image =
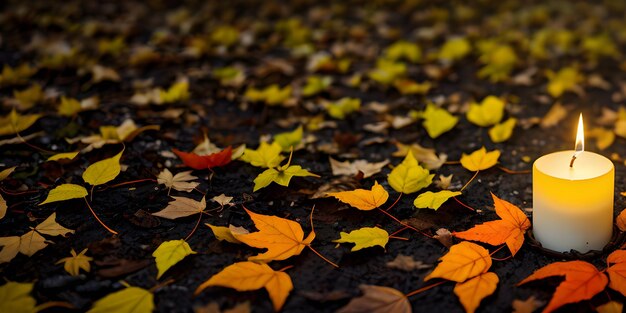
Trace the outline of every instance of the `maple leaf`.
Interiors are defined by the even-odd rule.
[[[232,201],[233,197],[226,196],[225,194],[221,194],[217,196],[215,196],[212,198],[211,199],[219,204],[223,207],[226,205],[234,205],[234,204],[230,202]]]
[[[256,150],[246,149],[240,159],[241,160],[250,164],[257,167],[268,168],[273,168],[278,166],[284,160],[284,156],[280,155],[282,148],[279,143],[275,142],[269,144],[266,142],[262,141],[259,146]]]
[[[479,126],[484,127],[491,126],[498,123],[502,118],[504,111],[505,103],[500,98],[493,96],[487,96],[480,104],[476,103],[471,103],[469,109],[467,113],[467,119],[471,122]]]
[[[291,178],[295,176],[300,177],[305,177],[309,176],[316,177],[320,177],[304,169],[298,165],[290,165],[291,161],[291,154],[288,162],[283,166],[275,168],[270,168],[259,174],[254,180],[254,184],[253,192],[254,192],[269,185],[270,183],[274,182],[282,186],[286,187],[289,185]]]
[[[169,219],[177,219],[177,218],[190,216],[196,214],[201,214],[206,208],[206,201],[204,196],[201,201],[197,201],[193,199],[185,197],[171,197],[175,200],[169,202],[167,207],[162,210],[158,212],[152,213],[152,215],[161,217]]]
[[[481,301],[486,297],[492,294],[496,290],[499,279],[495,273],[491,272],[487,272],[471,278],[464,282],[458,282],[454,288],[454,293],[458,296],[461,303],[467,313],[474,313],[479,306]]]
[[[388,241],[389,237],[388,232],[380,228],[376,227],[364,227],[359,229],[351,231],[350,233],[340,232],[340,239],[335,240],[332,242],[341,243],[354,243],[355,245],[351,250],[352,252],[360,250],[364,248],[371,247],[378,245],[384,248]]]
[[[500,199],[492,193],[492,197],[494,201],[496,213],[502,220],[491,221],[478,225],[468,230],[461,232],[454,232],[453,235],[458,238],[483,242],[492,245],[499,245],[505,243],[514,257],[524,243],[524,235],[527,229],[532,225],[524,212],[514,205],[504,200]]]
[[[18,113],[14,108],[8,115],[4,117],[0,117],[0,136],[15,134],[27,129],[33,125],[42,115],[40,114],[32,114],[22,115]]]
[[[153,311],[155,307],[154,302],[154,295],[148,290],[141,288],[132,286],[110,294],[96,301],[88,312],[89,313],[108,313],[112,312],[121,313],[149,313]]]
[[[435,278],[441,278],[457,282],[463,282],[468,279],[487,272],[491,265],[492,261],[488,250],[476,244],[468,242],[462,242],[451,247],[448,253],[439,259],[441,262],[431,273],[424,278],[425,281]]]
[[[31,295],[34,284],[32,283],[20,283],[10,281],[0,287],[0,312],[28,313],[37,312],[36,307],[36,300]]]
[[[300,224],[290,220],[273,216],[263,215],[255,213],[244,208],[252,220],[259,231],[247,234],[233,233],[235,238],[249,246],[257,248],[264,248],[268,249],[266,252],[247,258],[251,261],[260,261],[265,262],[273,260],[284,260],[292,256],[300,254],[304,248],[309,245],[315,237],[315,232],[313,231],[304,239],[304,233]]]
[[[78,276],[80,269],[82,269],[87,272],[89,272],[91,267],[90,268],[90,263],[93,259],[85,255],[87,248],[86,248],[81,251],[78,255],[74,249],[71,250],[71,257],[67,257],[59,260],[56,264],[64,263],[64,268],[66,272],[73,276]]]
[[[373,285],[362,285],[364,284],[358,286],[364,294],[360,297],[351,299],[351,301],[345,306],[337,311],[337,313],[410,313],[412,312],[411,305],[405,295],[401,292],[393,288]]]
[[[125,149],[125,148],[113,157],[101,160],[92,164],[83,172],[82,176],[84,181],[89,184],[93,186],[104,184],[112,180],[118,176],[121,170],[120,161],[121,156]]]
[[[389,196],[387,191],[376,181],[371,190],[359,189],[349,191],[329,193],[326,195],[331,196],[360,210],[364,210],[366,211],[375,209],[387,202]]]
[[[366,160],[355,160],[352,162],[347,161],[341,162],[329,157],[331,168],[333,175],[355,175],[359,172],[363,172],[363,178],[371,177],[375,174],[380,172],[384,166],[386,166],[390,161],[386,160],[379,162],[370,163]]]
[[[196,188],[200,184],[197,182],[189,182],[198,178],[195,176],[191,175],[191,171],[187,171],[178,173],[174,176],[166,167],[157,177],[157,182],[160,184],[164,184],[168,189],[168,194],[172,188],[179,191],[190,192]]]
[[[420,194],[414,201],[414,206],[418,208],[428,208],[436,210],[451,197],[453,197],[463,194],[460,192],[455,192],[447,190],[443,190],[438,192],[434,193],[430,191]]]
[[[600,292],[607,286],[608,280],[605,274],[599,271],[592,264],[582,261],[571,261],[567,262],[557,262],[544,266],[517,284],[519,285],[527,283],[527,282],[554,276],[565,276],[565,280],[559,284],[552,298],[542,312],[548,313],[553,311],[565,304],[578,302],[584,300],[588,300]]]
[[[503,122],[495,125],[489,129],[488,133],[491,139],[494,143],[498,143],[503,142],[507,140],[511,137],[514,128],[518,120],[514,118],[510,118]]]
[[[265,288],[268,293],[273,304],[274,309],[278,311],[282,308],[293,287],[292,281],[288,274],[279,271],[275,271],[265,263],[243,262],[238,262],[227,267],[203,283],[195,290],[194,295],[198,294],[208,287],[213,286],[218,286],[232,288],[239,291],[250,291]]]
[[[430,264],[425,264],[421,261],[416,261],[412,256],[408,256],[400,254],[398,254],[394,260],[386,263],[386,267],[398,269],[409,272],[415,270],[424,269],[434,267]]]
[[[158,248],[154,251],[152,255],[155,259],[158,271],[157,276],[157,280],[170,268],[174,265],[182,260],[187,256],[191,254],[196,254],[196,252],[192,250],[186,241],[181,239],[182,240],[174,240],[166,241],[160,244]]]
[[[428,103],[425,111],[419,116],[424,119],[423,125],[427,132],[430,137],[434,139],[438,137],[444,133],[452,129],[456,125],[458,121],[458,117],[451,115],[447,110],[438,107],[434,104]]]
[[[292,149],[296,150],[302,146],[303,132],[303,128],[304,127],[300,126],[291,132],[286,132],[274,135],[274,142],[279,144],[282,148],[282,151],[289,151]]]
[[[192,152],[187,153],[174,148],[172,151],[182,160],[185,165],[189,167],[197,170],[208,169],[216,167],[220,167],[225,165],[231,162],[232,154],[232,148],[233,147],[229,146],[219,152],[203,156],[197,154]]]
[[[418,162],[423,164],[426,169],[433,170],[438,169],[445,163],[447,159],[447,155],[442,153],[437,156],[435,149],[427,148],[423,147],[417,143],[410,145],[405,145],[401,143],[395,143],[398,150],[391,155],[401,157],[406,157],[409,151],[410,150],[415,158],[419,161]]]
[[[616,250],[610,254],[607,258],[607,264],[611,264],[606,270],[609,276],[610,280],[609,286],[610,288],[619,292],[626,296],[626,250]]]
[[[500,151],[496,150],[487,152],[484,146],[468,155],[463,153],[460,161],[462,166],[470,171],[474,171],[485,170],[495,165],[497,162],[500,155]]]
[[[421,167],[410,150],[403,161],[391,171],[388,177],[389,185],[398,192],[409,194],[420,190],[430,185],[435,174],[431,174],[428,170]]]

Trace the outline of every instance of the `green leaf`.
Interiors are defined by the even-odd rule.
[[[89,313],[108,313],[112,312],[119,313],[151,313],[154,309],[154,296],[150,291],[137,287],[129,287],[127,288],[110,294],[96,301],[88,312]]]
[[[420,115],[424,120],[423,125],[432,139],[436,138],[442,134],[452,129],[456,125],[458,121],[458,117],[451,115],[447,110],[440,108],[433,104],[429,103],[426,108],[426,110]]]
[[[68,200],[70,199],[83,198],[88,195],[88,191],[82,186],[74,184],[63,184],[56,187],[50,191],[46,199],[42,203],[38,204],[41,205],[53,202]]]
[[[10,281],[0,287],[0,312],[15,313],[34,313],[35,311],[36,301],[30,294],[33,288],[33,283],[26,283],[10,282]]]
[[[455,192],[447,190],[443,190],[438,192],[434,193],[430,191],[420,194],[414,201],[414,206],[418,208],[428,208],[436,210],[451,197],[453,197],[463,194],[460,192]]]
[[[182,260],[187,256],[191,254],[197,254],[190,247],[186,241],[181,239],[182,240],[173,240],[164,242],[154,251],[152,255],[155,259],[158,271],[157,278],[158,279],[171,267],[177,263]]]
[[[301,168],[301,166],[297,165],[291,165],[286,168],[282,167],[277,169],[275,168],[271,168],[266,170],[257,176],[254,180],[255,185],[253,191],[254,192],[269,185],[272,181],[280,185],[287,187],[292,177],[296,176],[303,177],[308,176],[319,177],[319,176]]]
[[[301,144],[303,136],[303,128],[304,127],[300,126],[291,132],[286,132],[274,135],[274,142],[279,144],[282,148],[282,151],[289,151],[293,147],[294,149]]]
[[[332,242],[343,243],[354,243],[355,245],[350,251],[357,251],[364,248],[376,246],[377,245],[385,248],[386,243],[388,242],[389,236],[388,232],[380,228],[376,227],[365,227],[355,230],[349,233],[341,232],[340,235],[340,239],[335,240]]]
[[[124,150],[124,149],[113,157],[102,160],[90,165],[84,172],[82,176],[84,181],[94,186],[100,185],[108,182],[112,180],[120,174],[121,168],[120,163],[120,159]]]
[[[407,194],[413,193],[430,185],[435,174],[430,174],[429,170],[420,166],[410,150],[404,160],[392,170],[388,177],[389,184],[395,191]]]
[[[259,146],[256,150],[246,149],[240,159],[241,160],[250,164],[257,167],[267,168],[271,168],[276,167],[281,163],[285,156],[280,155],[282,148],[280,144],[274,141],[271,145],[266,142],[261,142]]]
[[[469,109],[467,113],[467,119],[471,122],[479,126],[484,127],[490,126],[500,122],[503,116],[505,104],[500,98],[493,96],[488,96],[479,104],[475,103],[471,103]]]
[[[491,139],[494,143],[498,143],[503,142],[507,140],[511,137],[512,133],[518,119],[513,118],[509,118],[504,122],[496,125],[489,129],[488,133]]]
[[[302,95],[306,97],[312,96],[321,92],[327,89],[332,83],[332,77],[328,76],[321,76],[316,75],[312,76],[308,76],[306,84],[302,89]]]

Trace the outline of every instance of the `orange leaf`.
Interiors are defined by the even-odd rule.
[[[384,188],[376,182],[375,183],[371,190],[359,189],[349,191],[329,193],[326,195],[332,196],[343,202],[348,204],[360,210],[372,210],[384,204],[388,200],[389,194]]]
[[[179,150],[174,148],[173,151],[183,162],[187,166],[194,169],[198,170],[223,166],[230,163],[232,155],[232,147],[230,146],[219,152],[203,156],[197,154],[192,152],[188,153]]]
[[[200,285],[196,290],[194,294],[198,294],[207,287],[214,286],[219,286],[232,288],[241,291],[247,291],[256,290],[262,288],[266,289],[272,301],[274,309],[277,311],[281,309],[285,302],[293,286],[290,276],[283,272],[275,271],[265,263],[243,262],[238,262],[225,268]]]
[[[487,272],[492,263],[488,250],[476,244],[468,242],[462,242],[451,247],[449,252],[438,260],[442,261],[431,273],[424,278],[424,281],[434,278],[442,278],[458,282],[463,282],[468,279]]]
[[[462,283],[457,283],[454,289],[454,293],[458,296],[460,301],[465,309],[466,313],[474,313],[479,306],[481,301],[486,297],[492,294],[496,290],[499,279],[495,273],[491,272],[487,272],[470,279]]]
[[[625,209],[620,212],[620,213],[616,218],[616,223],[620,231],[626,231],[626,209]]]
[[[505,243],[513,256],[519,251],[524,241],[524,235],[526,231],[531,225],[530,221],[523,212],[516,206],[504,200],[500,199],[492,193],[492,196],[494,201],[496,213],[502,220],[491,221],[478,225],[466,231],[453,233],[454,237],[470,240],[478,241],[493,245],[499,245]]]
[[[610,254],[607,258],[607,263],[612,264],[607,270],[610,280],[609,287],[621,293],[626,297],[626,250],[617,250]]]
[[[565,280],[558,286],[552,298],[543,312],[547,313],[551,312],[565,304],[578,302],[584,300],[588,300],[600,292],[607,286],[608,280],[605,274],[599,271],[592,264],[582,261],[571,261],[567,262],[556,262],[548,265],[536,271],[517,285],[520,285],[535,280],[553,276],[565,276]]]
[[[247,258],[251,261],[261,261],[265,262],[273,260],[284,260],[292,256],[300,254],[304,247],[309,245],[315,237],[313,230],[304,240],[304,233],[300,224],[290,220],[272,216],[257,214],[244,208],[254,222],[255,226],[259,231],[247,234],[233,234],[236,239],[252,247],[261,248],[267,248],[268,250],[261,254]]]

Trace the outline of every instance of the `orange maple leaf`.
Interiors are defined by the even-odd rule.
[[[454,293],[458,296],[461,303],[465,309],[466,313],[474,313],[484,298],[492,294],[496,290],[499,279],[495,273],[491,272],[487,272],[472,278],[462,283],[457,283],[454,289]]]
[[[309,245],[315,237],[315,232],[313,231],[304,239],[304,233],[300,224],[290,220],[273,216],[257,214],[244,208],[254,222],[255,226],[259,231],[247,234],[233,234],[236,239],[252,247],[269,249],[265,252],[247,259],[251,261],[261,261],[265,262],[273,260],[284,260],[295,255],[299,255],[304,248]]]
[[[626,297],[626,250],[617,250],[610,254],[607,258],[607,263],[612,265],[607,268],[607,272],[609,276],[610,280],[609,287],[621,293]]]
[[[454,237],[470,240],[483,242],[492,245],[499,245],[505,243],[513,256],[519,251],[524,241],[524,235],[526,231],[531,225],[530,221],[523,212],[516,206],[504,200],[500,199],[491,192],[494,202],[496,214],[502,219],[500,220],[490,221],[476,226],[466,231],[453,233]]]
[[[602,272],[598,271],[594,265],[583,261],[571,261],[567,262],[556,262],[543,267],[519,283],[519,285],[535,280],[541,279],[554,276],[565,276],[565,280],[558,286],[551,300],[543,311],[545,313],[551,312],[565,304],[578,302],[584,300],[588,300],[603,290],[608,283],[608,277]]]
[[[462,242],[451,247],[449,252],[439,259],[443,261],[428,275],[424,279],[424,281],[434,278],[442,278],[453,281],[460,282],[464,282],[468,279],[487,272],[492,263],[488,250],[476,244],[469,242]]]

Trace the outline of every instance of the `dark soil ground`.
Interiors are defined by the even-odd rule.
[[[30,81],[78,99],[99,95],[100,109],[82,112],[74,119],[54,115],[54,105],[40,105],[29,111],[46,114],[26,134],[44,130],[45,135],[28,141],[34,145],[57,151],[73,151],[77,149],[62,138],[95,133],[101,125],[118,125],[128,117],[140,125],[160,125],[161,131],[146,131],[127,143],[121,163],[129,167],[108,185],[155,177],[165,166],[174,169],[180,162],[160,155],[174,148],[189,152],[201,139],[204,130],[218,146],[246,144],[256,148],[260,135],[287,131],[275,122],[281,119],[312,115],[301,103],[348,96],[388,104],[395,115],[423,109],[427,100],[458,94],[463,102],[495,95],[514,99],[508,113],[520,119],[544,116],[554,101],[545,94],[546,80],[541,73],[529,87],[476,79],[478,64],[475,53],[450,68],[450,74],[440,79],[426,96],[406,96],[374,84],[360,89],[338,84],[323,94],[300,102],[296,108],[268,107],[256,102],[242,106],[243,87],[223,87],[207,73],[211,68],[239,63],[252,71],[270,58],[283,60],[295,70],[289,74],[274,72],[260,77],[250,73],[245,85],[291,84],[306,77],[306,59],[291,58],[289,48],[279,44],[270,31],[262,33],[249,48],[237,47],[222,53],[211,51],[199,58],[184,58],[180,53],[191,34],[204,34],[217,25],[228,24],[244,29],[256,21],[268,27],[280,20],[298,16],[307,26],[325,30],[313,41],[316,51],[328,51],[334,43],[351,40],[346,29],[359,24],[366,28],[364,46],[384,47],[398,39],[415,40],[418,29],[428,29],[439,22],[446,31],[432,40],[416,40],[424,48],[440,46],[448,36],[478,32],[477,36],[493,36],[505,30],[489,29],[484,19],[509,12],[513,18],[543,4],[531,5],[505,1],[480,1],[471,7],[476,14],[463,22],[455,17],[457,2],[425,3],[414,7],[394,1],[358,2],[351,1],[325,5],[310,1],[280,2],[192,1],[184,5],[159,1],[79,2],[8,1],[2,4],[0,63],[11,65],[38,61],[38,52],[24,49],[35,35],[64,38],[73,45],[81,44],[85,56],[93,52],[95,40],[76,31],[89,21],[100,21],[104,26],[95,38],[123,35],[128,45],[151,44],[162,58],[144,66],[128,66],[128,55],[99,57],[96,62],[115,69],[122,76],[119,82],[106,81],[90,84],[90,76],[70,67],[59,69],[40,68]],[[360,283],[392,287],[406,293],[426,285],[423,281],[430,269],[405,272],[384,265],[401,253],[432,265],[448,250],[440,242],[409,230],[399,234],[410,240],[390,240],[385,249],[377,247],[350,253],[350,245],[334,246],[340,232],[376,225],[393,233],[399,224],[377,212],[351,210],[331,199],[311,200],[303,190],[315,190],[333,178],[327,154],[316,147],[322,143],[340,142],[336,158],[349,153],[371,162],[389,159],[396,165],[401,159],[390,156],[396,149],[392,142],[417,143],[447,154],[452,161],[483,146],[502,151],[499,165],[517,171],[528,171],[538,156],[572,147],[578,112],[583,112],[592,125],[604,106],[616,110],[621,103],[612,98],[626,78],[616,59],[602,59],[592,68],[578,53],[532,63],[541,70],[558,68],[578,62],[587,73],[598,73],[612,85],[607,90],[586,86],[584,96],[567,93],[559,100],[571,110],[565,119],[552,129],[517,127],[511,139],[501,144],[491,143],[486,128],[479,128],[462,117],[456,128],[433,141],[419,122],[390,132],[382,144],[364,145],[360,142],[381,135],[365,131],[362,125],[379,120],[379,116],[367,111],[337,121],[338,128],[315,131],[318,141],[294,153],[293,160],[321,178],[295,178],[288,188],[274,185],[253,193],[252,186],[259,169],[238,160],[216,170],[209,181],[209,171],[194,171],[202,182],[199,188],[210,198],[223,193],[234,197],[234,205],[201,220],[204,224],[253,226],[242,208],[299,221],[308,234],[308,216],[315,204],[314,224],[317,235],[313,245],[318,251],[341,266],[337,270],[308,250],[287,260],[272,263],[272,269],[288,267],[294,286],[283,312],[333,312],[359,294]],[[61,164],[43,162],[48,156],[24,144],[0,145],[0,167],[19,166],[17,172],[0,185],[10,211],[0,222],[0,236],[20,235],[54,211],[60,224],[76,231],[66,238],[55,237],[49,246],[31,257],[21,255],[0,266],[0,276],[8,281],[37,282],[33,293],[38,301],[67,301],[83,312],[96,300],[123,287],[120,280],[148,289],[158,283],[152,253],[162,241],[187,237],[197,217],[172,220],[134,216],[138,210],[154,213],[164,208],[169,200],[165,186],[148,181],[115,187],[97,187],[91,206],[119,235],[114,237],[99,225],[80,199],[38,206],[52,187],[64,182],[81,182],[80,174],[90,164],[119,152],[121,145],[108,145]],[[271,312],[271,303],[264,291],[241,292],[213,286],[194,298],[195,287],[225,267],[259,252],[246,246],[219,242],[203,224],[188,242],[197,253],[171,268],[160,281],[172,278],[176,281],[155,291],[157,312],[187,312],[213,301],[225,308],[250,300],[254,312]],[[404,196],[390,212],[400,219],[415,217],[424,223],[424,232],[432,234],[439,228],[459,231],[496,218],[489,191],[523,209],[532,207],[531,174],[508,174],[496,167],[480,173],[459,199],[480,212],[471,211],[450,200],[437,211],[413,208],[415,194]],[[518,287],[517,283],[542,266],[562,259],[534,249],[527,241],[514,258],[493,263],[492,269],[501,280],[495,293],[483,301],[479,312],[507,312],[514,300],[532,296],[548,301],[560,279],[551,279]],[[185,112],[177,119],[162,118],[163,106],[138,107],[128,101],[133,94],[132,80],[152,78],[154,86],[168,86],[181,74],[189,77],[191,99],[171,105]],[[452,291],[454,283],[447,283],[409,298],[415,312],[462,312],[462,307]],[[605,32],[602,19],[624,16],[624,11],[616,11],[597,4],[573,4],[571,16],[554,9],[550,18],[575,28],[577,19],[597,21],[594,27]],[[93,258],[92,271],[72,278],[56,262],[72,250],[86,249]],[[563,307],[562,312],[589,311],[610,299],[624,300],[620,294],[608,290],[590,301]],[[616,161],[615,216],[624,208],[626,166]],[[435,174],[454,174],[452,189],[459,189],[473,174],[459,165],[443,165]],[[367,189],[377,181],[390,191],[390,204],[397,195],[387,183],[388,168],[357,183]],[[166,19],[176,10],[186,10],[192,25],[188,35]],[[601,154],[626,156],[625,140],[620,138]],[[374,60],[356,58],[350,73],[372,68]],[[409,74],[419,81],[427,78],[420,63],[410,66]],[[521,49],[515,74],[531,64]],[[588,260],[603,269],[607,251]],[[2,87],[0,96],[8,100],[16,88]],[[383,25],[399,32],[395,37],[381,35]],[[154,44],[154,32],[162,30],[167,38]],[[545,24],[541,24],[518,30],[527,35]],[[451,17],[437,20],[437,14],[451,13]],[[375,14],[381,14],[380,24],[373,24]],[[338,81],[349,74],[332,74]],[[507,257],[504,249],[495,256]],[[522,27],[512,22],[504,27]],[[592,142],[588,149],[598,151]],[[3,106],[3,115],[11,110]]]

